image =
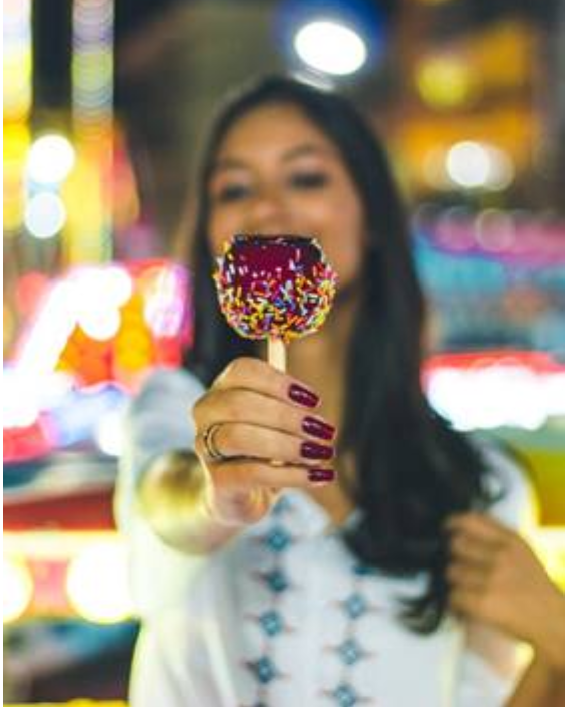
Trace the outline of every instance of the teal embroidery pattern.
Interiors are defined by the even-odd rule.
[[[289,678],[278,669],[275,658],[276,641],[281,635],[294,630],[287,623],[281,611],[281,599],[285,593],[296,588],[289,579],[283,567],[283,555],[293,544],[294,538],[283,522],[283,518],[292,507],[288,500],[284,495],[278,502],[272,513],[276,521],[258,541],[268,553],[271,566],[268,570],[256,573],[252,576],[265,587],[272,597],[272,606],[258,615],[248,615],[247,618],[258,625],[263,637],[263,649],[261,655],[251,660],[245,661],[245,667],[251,672],[256,684],[256,700],[252,707],[266,707],[269,703],[269,689],[274,681]]]
[[[254,686],[254,697],[249,707],[267,707],[272,705],[272,688],[279,680],[288,680],[292,677],[283,673],[277,663],[277,647],[281,636],[296,631],[295,627],[289,625],[283,610],[283,601],[289,593],[301,589],[289,575],[285,563],[286,553],[299,540],[292,530],[292,503],[284,495],[272,512],[272,521],[263,534],[254,539],[266,555],[264,567],[252,573],[251,578],[265,588],[269,600],[266,607],[259,611],[248,613],[245,618],[257,626],[261,640],[256,654],[248,657],[243,663],[244,668],[252,678]],[[334,601],[333,605],[342,615],[345,620],[343,635],[331,645],[321,646],[322,652],[331,653],[337,658],[338,669],[334,683],[319,689],[320,702],[332,707],[354,707],[377,704],[370,695],[363,694],[356,682],[356,667],[366,661],[376,657],[363,645],[358,635],[359,625],[369,617],[379,611],[370,597],[367,584],[376,572],[372,568],[352,559],[349,573],[351,583],[349,591],[342,597]],[[301,670],[298,663],[296,669]]]
[[[364,592],[364,579],[374,574],[374,570],[355,561],[351,570],[353,585],[349,594],[336,603],[346,618],[346,624],[344,634],[341,641],[334,645],[326,646],[326,650],[336,654],[342,667],[341,673],[335,685],[322,691],[322,695],[337,707],[356,707],[363,704],[374,704],[374,700],[368,695],[362,695],[355,686],[355,667],[361,662],[375,656],[366,650],[359,640],[356,635],[360,623],[365,617],[378,611],[378,607],[371,603]]]

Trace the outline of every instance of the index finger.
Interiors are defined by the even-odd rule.
[[[320,398],[312,389],[288,375],[276,369],[267,363],[259,359],[243,357],[231,362],[212,384],[212,388],[217,389],[239,388],[255,391],[288,402],[289,400],[302,407],[315,408],[319,405]]]

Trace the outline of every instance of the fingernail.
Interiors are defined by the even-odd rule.
[[[319,397],[311,391],[297,384],[294,383],[289,386],[288,392],[289,398],[294,402],[298,404],[309,408],[313,408],[317,406],[319,402]]]
[[[306,459],[324,460],[333,458],[333,448],[315,443],[306,441],[301,444],[301,456]]]
[[[324,469],[314,468],[308,470],[308,478],[310,482],[315,483],[326,483],[334,480],[335,476],[334,470],[330,469]]]
[[[331,440],[334,436],[335,432],[335,428],[331,425],[313,417],[307,416],[302,420],[302,427],[303,431],[310,435],[326,440]]]

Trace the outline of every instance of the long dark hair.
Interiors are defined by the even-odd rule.
[[[370,128],[349,102],[338,95],[324,92],[287,78],[270,77],[250,86],[227,101],[215,120],[201,168],[193,248],[195,326],[194,346],[187,354],[186,366],[208,385],[234,357],[256,354],[256,345],[235,335],[220,316],[211,275],[213,264],[207,233],[209,210],[208,184],[215,156],[229,129],[244,115],[261,105],[282,103],[296,106],[339,150],[363,204],[369,241],[364,260],[361,299],[348,355],[344,419],[338,451],[353,456],[356,471],[355,486],[346,489],[360,511],[358,522],[344,530],[344,541],[361,562],[394,576],[426,573],[429,580],[423,596],[404,602],[402,616],[409,627],[424,633],[435,630],[445,612],[447,591],[445,572],[447,557],[443,523],[450,513],[484,505],[488,501],[484,481],[486,467],[478,451],[429,407],[420,383],[424,303],[412,256],[406,211],[400,199],[383,150]]]

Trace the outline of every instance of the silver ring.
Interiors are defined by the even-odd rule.
[[[209,458],[213,461],[221,461],[227,459],[217,448],[214,442],[214,437],[216,433],[221,426],[222,423],[215,423],[204,430],[202,437],[204,447]]]

